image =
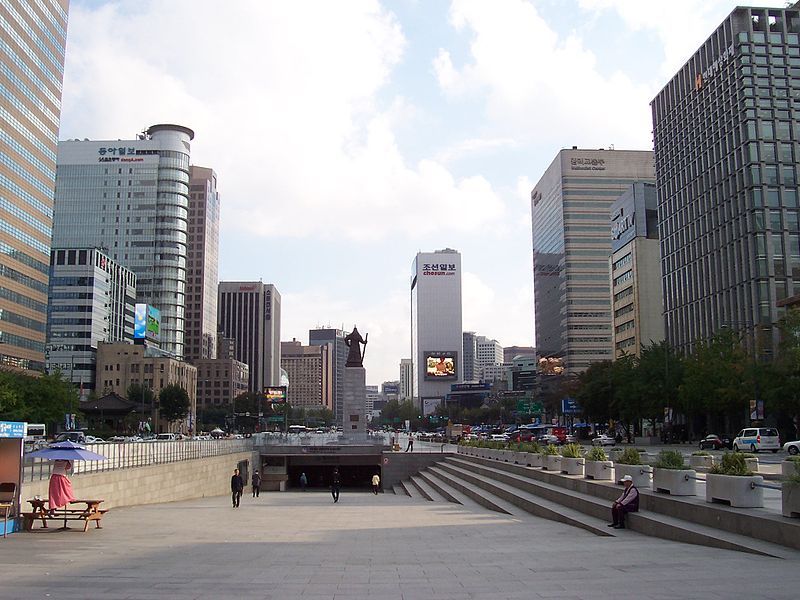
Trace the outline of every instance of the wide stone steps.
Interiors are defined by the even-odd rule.
[[[395,495],[403,496],[407,496],[405,489],[402,485],[398,483],[392,486],[392,490]]]
[[[545,473],[537,469],[475,457],[461,456],[447,459],[436,467],[467,485],[480,488],[536,515],[580,527],[599,535],[616,535],[622,530],[610,530],[600,523],[610,519],[610,501],[606,498],[618,493],[619,488],[606,484],[591,484],[602,486],[600,497],[577,491],[576,487],[585,487],[586,481],[578,478]],[[650,511],[628,514],[627,525],[631,530],[651,536],[683,542],[776,557],[797,556],[795,552],[778,545]]]
[[[480,474],[466,465],[457,463],[466,461],[447,460],[435,469],[442,471],[449,484],[453,486],[487,498],[486,502],[494,502],[496,506],[498,500],[513,506],[512,511],[502,511],[512,514],[520,509],[532,515],[560,522],[584,529],[598,536],[613,536],[617,531],[606,527],[607,521],[549,500],[524,489],[525,482],[522,478],[514,484],[499,480],[496,476],[500,472],[494,473],[490,469],[483,467]],[[604,515],[608,519],[609,511],[607,505]]]
[[[444,471],[437,467],[430,467],[422,474],[447,497],[452,498],[451,502],[455,502],[470,508],[486,509],[505,514],[513,515],[514,511],[505,503],[496,498],[481,493],[470,486],[466,486],[456,479],[451,477]]]
[[[443,496],[420,475],[420,474],[410,476],[411,484],[418,490],[422,497],[429,501],[447,502],[446,498]]]

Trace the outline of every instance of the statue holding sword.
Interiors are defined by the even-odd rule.
[[[356,326],[354,325],[353,331],[347,335],[344,339],[346,345],[349,349],[349,351],[346,363],[346,367],[362,367],[367,343],[368,333],[362,338]],[[364,345],[363,353],[361,350],[360,344]]]

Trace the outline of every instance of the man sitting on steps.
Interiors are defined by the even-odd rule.
[[[621,496],[613,503],[612,510],[612,522],[608,526],[617,529],[626,528],[624,523],[626,513],[631,512],[637,512],[639,504],[639,494],[638,490],[633,484],[633,478],[629,475],[625,475],[621,480],[625,488]]]

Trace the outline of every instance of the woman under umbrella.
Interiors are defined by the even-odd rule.
[[[82,446],[68,441],[53,444],[46,448],[30,453],[28,457],[46,459],[54,461],[49,484],[49,506],[51,513],[56,509],[62,507],[66,508],[74,498],[71,482],[68,477],[68,473],[72,471],[74,461],[81,460],[101,461],[106,459],[106,457],[86,449]],[[64,527],[66,528],[66,510]]]
[[[49,482],[49,508],[51,512],[59,508],[66,507],[69,503],[75,499],[71,482],[68,475],[73,469],[72,461],[59,459],[54,461]]]

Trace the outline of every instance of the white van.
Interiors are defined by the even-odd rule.
[[[177,441],[178,437],[177,434],[173,433],[161,433],[156,436],[155,440],[158,441]]]
[[[739,432],[733,441],[733,451],[750,451],[756,453],[762,450],[770,450],[775,454],[781,448],[778,431],[773,428],[746,428]]]

